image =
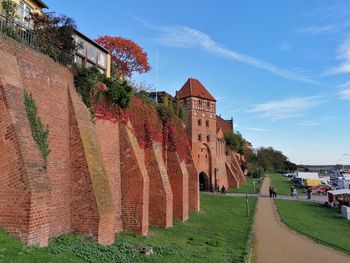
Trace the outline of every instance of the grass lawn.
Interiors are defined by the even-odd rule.
[[[273,173],[269,173],[268,176],[270,176],[271,181],[271,185],[275,186],[277,189],[277,194],[282,195],[290,195],[290,188],[293,184],[295,186],[298,192],[298,194],[306,194],[306,189],[299,186],[290,181],[290,179],[279,174]]]
[[[231,193],[246,193],[251,194],[259,192],[260,190],[261,185],[257,182],[259,181],[258,178],[246,177],[246,183],[241,185],[240,184],[240,188],[234,189],[229,189],[228,192]],[[254,187],[254,183],[255,181],[255,185]]]
[[[198,214],[191,214],[189,222],[183,223],[175,223],[174,227],[166,230],[152,227],[148,237],[143,237],[128,233],[120,234],[115,244],[107,247],[90,243],[77,235],[71,234],[57,238],[50,242],[49,247],[44,249],[34,248],[27,248],[15,239],[8,236],[4,232],[0,232],[0,262],[32,263],[63,262],[106,262],[110,263],[119,262],[123,263],[134,262],[189,262],[220,262],[243,263],[247,252],[249,236],[255,209],[256,199],[250,197],[250,218],[246,217],[245,198],[240,198],[224,196],[216,196],[201,194],[202,212]],[[140,245],[149,245],[153,247],[155,254],[149,257],[140,256],[135,248]]]
[[[350,221],[347,220],[341,217],[341,215],[337,210],[329,208],[324,208],[321,204],[309,202],[303,202],[283,200],[275,200],[281,218],[290,226],[296,230],[308,236],[332,246],[350,253],[350,236],[349,232],[350,226]]]

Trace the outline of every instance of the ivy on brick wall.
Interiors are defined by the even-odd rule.
[[[45,167],[47,164],[47,159],[50,152],[48,140],[49,131],[47,126],[44,125],[38,115],[37,110],[37,106],[35,100],[33,99],[31,94],[25,91],[24,94],[24,103],[28,118],[31,129],[33,139],[35,140],[43,157],[45,161]]]
[[[76,68],[75,79],[75,85],[76,89],[81,96],[86,106],[94,113],[94,106],[99,106],[95,104],[105,103],[109,104],[114,110],[119,108],[123,109],[129,106],[132,94],[132,88],[126,81],[122,81],[111,78],[108,78],[104,75],[100,73],[96,67],[84,68],[86,67],[80,67]]]

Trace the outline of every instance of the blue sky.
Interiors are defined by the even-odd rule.
[[[300,0],[233,1],[229,0],[213,1],[185,0],[169,1],[152,0],[144,1],[83,0],[66,1],[45,0],[51,10],[74,17],[81,31],[93,38],[104,35],[121,36],[135,40],[148,54],[153,70],[146,74],[134,76],[134,80],[138,82],[144,81],[173,94],[181,87],[188,77],[197,77],[218,100],[217,106],[218,112],[225,118],[234,118],[236,129],[256,147],[263,146],[271,146],[282,151],[296,164],[350,164],[350,1]],[[156,83],[155,64],[156,50],[158,54],[158,80]]]

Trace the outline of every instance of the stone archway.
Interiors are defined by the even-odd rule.
[[[199,179],[199,186],[201,191],[211,191],[213,186],[212,179],[212,155],[210,149],[210,147],[206,144],[204,143],[200,145],[198,156],[198,166],[197,168],[199,172],[200,170]]]
[[[200,191],[209,191],[210,189],[209,177],[208,176],[205,172],[201,172],[199,175],[199,183]]]

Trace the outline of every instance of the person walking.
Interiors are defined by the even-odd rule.
[[[224,194],[226,194],[226,187],[223,185],[221,189],[221,193]]]
[[[269,191],[269,195],[271,199],[273,194],[272,187],[270,184]]]
[[[296,198],[297,199],[298,199],[298,195],[297,190],[294,186],[293,193],[293,195],[292,196]]]
[[[277,198],[277,189],[274,185],[272,188],[272,192],[273,198]]]
[[[310,200],[311,200],[311,196],[312,192],[311,187],[308,187],[307,192],[307,199]]]
[[[293,192],[295,187],[294,186],[293,184],[290,189],[290,194],[293,198]]]

